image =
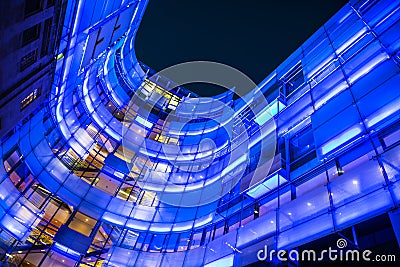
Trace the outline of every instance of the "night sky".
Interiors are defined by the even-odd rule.
[[[150,0],[136,38],[136,52],[138,59],[158,71],[166,67],[183,62],[197,60],[208,60],[227,64],[238,69],[249,76],[254,82],[258,84],[343,6],[349,1],[342,0],[286,0],[282,1],[254,0]],[[187,87],[203,96],[215,95],[225,90],[217,87],[194,84]]]

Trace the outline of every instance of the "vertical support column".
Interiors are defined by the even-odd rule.
[[[400,247],[400,212],[397,208],[396,210],[392,211],[391,210],[388,214],[394,231],[399,247]]]
[[[285,152],[286,156],[285,160],[286,168],[286,178],[289,182],[290,181],[291,199],[292,200],[296,199],[296,187],[292,184],[290,174],[290,164],[291,160],[290,153],[290,140],[288,136],[285,136],[284,140],[285,144]]]

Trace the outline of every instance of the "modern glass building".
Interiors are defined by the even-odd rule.
[[[181,82],[164,73],[156,73],[136,59],[134,47],[135,35],[146,7],[147,0],[68,0],[57,58],[52,90],[46,101],[3,138],[0,147],[0,244],[3,263],[14,266],[242,266],[256,263],[258,251],[266,246],[270,249],[294,249],[332,235],[343,236],[351,228],[353,235],[348,239],[360,244],[367,239],[357,239],[357,225],[385,216],[389,218],[393,237],[400,233],[400,215],[397,210],[400,200],[400,74],[400,1],[351,1],[333,17],[260,84],[253,88],[251,83],[233,80],[233,89],[212,98],[201,98],[183,87]],[[240,92],[241,88],[249,91],[244,96]],[[223,71],[217,63],[215,71]],[[242,97],[234,97],[234,90]]]

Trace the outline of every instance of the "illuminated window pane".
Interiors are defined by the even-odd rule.
[[[91,233],[97,221],[79,212],[77,212],[72,220],[69,224],[68,227],[86,236],[90,236]]]
[[[28,106],[36,99],[41,95],[41,88],[37,88],[33,91],[21,101],[20,106],[20,110],[21,110],[25,109]]]

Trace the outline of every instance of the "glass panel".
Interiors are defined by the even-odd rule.
[[[89,217],[82,213],[78,212],[77,212],[71,222],[69,223],[68,227],[86,236],[90,235],[97,221],[92,218]]]
[[[331,184],[331,193],[334,204],[338,206],[351,201],[359,197],[367,194],[379,188],[384,186],[385,182],[382,172],[377,161],[369,158],[369,155],[365,155],[342,167],[343,171],[342,175],[336,178]]]

